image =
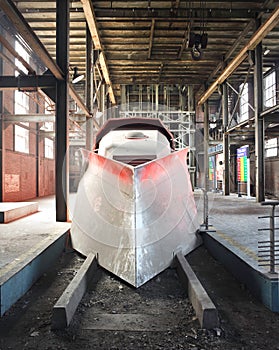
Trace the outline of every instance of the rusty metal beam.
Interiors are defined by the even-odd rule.
[[[108,93],[110,97],[111,102],[113,105],[117,103],[116,102],[109,74],[107,62],[101,42],[99,32],[97,27],[97,23],[96,19],[93,5],[91,1],[89,0],[81,0],[82,6],[83,4],[83,9],[88,26],[91,34],[94,45],[94,48],[97,49],[101,50],[100,56],[99,57],[99,61],[103,74],[105,81],[108,86]]]
[[[277,6],[265,23],[262,24],[249,41],[237,55],[228,65],[223,71],[220,75],[203,94],[198,102],[198,106],[202,104],[209,98],[219,85],[223,83],[248,56],[248,51],[253,50],[272,29],[276,26],[279,21],[279,6]]]

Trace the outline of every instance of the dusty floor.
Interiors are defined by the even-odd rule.
[[[190,260],[216,305],[220,314],[220,329],[208,331],[201,329],[185,293],[173,268],[167,270],[137,290],[123,283],[118,279],[99,268],[94,278],[90,291],[86,294],[70,327],[65,331],[51,331],[51,315],[53,306],[84,260],[72,253],[64,254],[58,264],[40,279],[30,291],[11,309],[0,320],[0,349],[50,349],[144,349],[241,350],[272,350],[279,349],[279,315],[270,312],[256,300],[243,288],[201,247],[190,256]]]

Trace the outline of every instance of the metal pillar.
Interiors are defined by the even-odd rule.
[[[185,88],[182,87],[180,90],[181,104],[181,109],[182,111],[186,110],[186,96],[185,89],[187,88],[183,87]],[[188,101],[189,103],[189,100]]]
[[[4,123],[3,118],[1,118],[0,123],[0,199],[1,203],[3,200],[4,190],[4,185],[3,187],[4,181],[3,182],[4,173],[4,154],[5,150],[4,139]],[[3,93],[4,92],[0,91],[0,112],[1,116],[3,112]],[[0,76],[2,76],[3,72],[3,60],[1,60],[0,63]],[[2,51],[2,46],[0,43],[0,51]]]
[[[41,157],[40,150],[40,124],[38,123],[36,123],[36,163],[36,197],[39,197],[40,193],[40,185],[39,187],[40,181],[40,155]],[[36,107],[36,113],[39,113],[39,105],[37,102]],[[39,98],[40,100],[40,96],[38,96]]]
[[[205,228],[207,231],[208,227],[208,197],[207,193],[209,189],[209,162],[208,155],[209,135],[209,115],[208,100],[203,104],[204,112],[204,188],[203,192],[204,200],[204,222]]]
[[[93,44],[91,34],[87,25],[86,30],[86,106],[91,114],[93,110],[92,102],[93,104]],[[88,150],[92,150],[93,146],[93,118],[87,118],[86,123],[86,149]]]
[[[229,134],[226,133],[228,125],[228,119],[229,115],[228,110],[228,91],[226,81],[222,86],[222,100],[223,122],[223,126],[224,130],[223,137],[223,142],[224,164],[224,195],[229,195],[230,193],[230,145]]]
[[[69,158],[67,153],[68,147],[68,132],[69,90],[68,72],[69,54],[69,0],[56,0],[56,61],[63,74],[63,80],[57,80],[56,89],[56,169],[56,220],[64,222],[68,220],[68,212],[67,208],[69,193]]]
[[[159,84],[156,84],[155,87],[155,97],[156,111],[160,110],[159,109]]]
[[[126,87],[125,85],[121,85],[121,111],[127,110],[126,109]]]
[[[261,118],[261,113],[263,110],[263,81],[262,58],[262,44],[260,43],[255,49],[255,57],[254,80],[254,95],[255,117],[255,144],[256,166],[256,202],[263,202],[265,199],[265,179],[264,146],[264,121],[262,116]],[[257,27],[261,26],[260,25],[260,20],[257,20]]]
[[[206,101],[203,106],[204,108],[204,161],[205,183],[204,182],[205,191],[208,191],[209,187],[209,162],[208,155],[209,135],[209,114],[208,101]]]
[[[100,126],[104,124],[105,118],[105,108],[106,108],[105,104],[106,100],[105,102],[106,94],[106,84],[104,83],[102,83],[100,90],[100,108],[102,113],[102,117],[100,119]]]
[[[143,92],[143,88],[141,84],[139,86],[139,110],[142,110],[142,105],[143,107],[142,103],[143,99],[142,98]]]
[[[191,182],[193,190],[196,184],[196,166],[195,141],[195,136],[196,128],[195,113],[190,113],[189,117],[190,125],[189,123],[190,128],[189,139],[189,143],[190,151],[189,156],[190,174]],[[188,111],[190,112],[194,112],[194,93],[193,86],[189,84],[188,89]]]
[[[188,111],[194,111],[195,107],[194,100],[194,96],[193,85],[189,85],[188,88]]]

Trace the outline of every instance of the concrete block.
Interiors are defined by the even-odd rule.
[[[89,283],[91,279],[97,263],[95,255],[91,253],[88,256],[76,275],[70,283],[53,308],[52,321],[52,329],[63,329],[68,327],[81,300],[83,296],[87,289]]]
[[[0,203],[0,223],[7,223],[34,213],[38,211],[38,202],[2,202],[4,203]]]
[[[204,288],[200,282],[189,264],[181,252],[176,255],[176,259],[177,271],[182,283],[188,291],[188,296],[192,304],[200,323],[201,327],[207,329],[211,329],[219,327],[219,321],[217,309],[211,300]]]
[[[203,234],[203,240],[206,248],[214,258],[222,263],[226,268],[229,271],[235,276],[237,280],[244,284],[256,298],[257,298],[267,307],[274,312],[279,312],[279,283],[278,274],[274,274],[264,273],[257,270],[257,267],[251,265],[251,258],[249,262],[247,257],[238,255],[216,239],[212,234]]]
[[[23,296],[38,278],[52,266],[62,253],[65,247],[66,238],[69,233],[67,232],[60,232],[57,234],[49,237],[43,241],[37,246],[34,247],[21,256],[19,261],[16,260],[0,269],[0,316],[2,316],[17,300]]]

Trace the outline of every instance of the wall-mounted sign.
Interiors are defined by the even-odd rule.
[[[223,181],[223,177],[224,165],[223,167],[224,161],[224,154],[222,153],[218,153],[220,154],[216,154],[216,180],[219,181]]]
[[[249,150],[249,146],[244,146],[242,147],[237,149],[237,170],[238,182],[247,182],[248,178],[247,173],[248,175],[248,160]]]
[[[208,154],[219,153],[223,152],[223,144],[219,144],[208,148]]]
[[[215,156],[210,156],[209,159],[209,180],[212,181],[214,180],[214,176],[215,162]]]

